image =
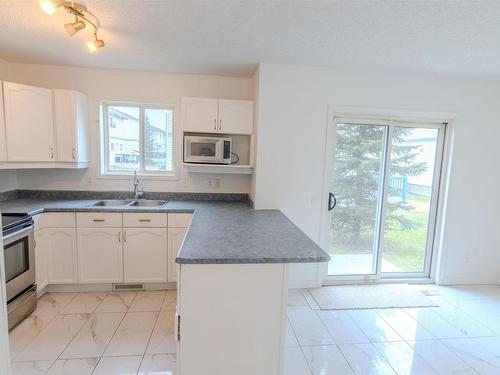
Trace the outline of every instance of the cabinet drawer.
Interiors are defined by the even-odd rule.
[[[111,213],[108,212],[104,213],[77,213],[76,215],[77,227],[122,227],[122,213]]]
[[[167,227],[167,213],[123,213],[123,227]]]
[[[178,213],[169,213],[168,216],[168,227],[171,228],[184,228],[188,227],[192,216],[192,214]]]
[[[34,222],[35,230],[39,230],[45,228],[73,228],[76,226],[75,217],[75,213],[43,213],[33,217]]]

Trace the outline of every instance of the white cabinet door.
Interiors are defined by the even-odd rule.
[[[7,159],[7,148],[5,134],[4,110],[3,93],[2,84],[0,81],[0,161],[6,161]]]
[[[73,228],[49,228],[44,230],[48,234],[50,245],[48,248],[47,262],[48,284],[71,284],[77,282],[77,258],[76,235],[76,230]]]
[[[39,291],[46,287],[48,284],[47,259],[47,255],[49,251],[50,247],[50,240],[49,229],[37,230],[34,234],[35,244],[35,250],[36,284]]]
[[[57,145],[57,160],[68,162],[88,162],[88,141],[87,133],[88,129],[87,120],[87,110],[86,97],[82,94],[72,90],[54,90],[55,125]]]
[[[242,134],[251,135],[253,131],[253,111],[254,113],[253,101],[247,100],[231,100],[221,99],[219,102],[219,132],[229,134]]]
[[[193,132],[214,133],[218,132],[218,99],[200,98],[182,98],[182,109],[183,107],[182,115],[184,119],[184,131]]]
[[[79,283],[102,283],[123,282],[123,260],[122,237],[122,228],[77,228],[78,278]]]
[[[126,228],[123,233],[124,247],[124,282],[167,282],[167,228]]]
[[[168,228],[168,281],[173,282],[177,281],[177,266],[175,262],[175,259],[179,251],[186,232],[188,228]]]
[[[53,161],[55,157],[54,142],[53,112],[52,109],[52,91],[47,89],[5,82],[4,81],[5,125],[6,129],[7,151],[8,161]]]

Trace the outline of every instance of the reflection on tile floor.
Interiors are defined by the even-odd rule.
[[[311,299],[307,290],[294,290],[289,292],[288,325],[286,342],[287,348],[285,358],[285,375],[402,374],[422,375],[431,374],[500,374],[500,285],[445,287],[430,286],[426,289],[437,289],[441,295],[433,297],[440,307],[378,309],[331,311],[318,310],[316,306],[310,306]]]
[[[286,330],[285,375],[411,374],[415,375],[436,374],[500,374],[500,286],[464,286],[460,287],[431,287],[439,290],[440,296],[430,297],[438,301],[439,307],[325,311],[319,310],[307,290],[290,290]],[[174,329],[174,319],[176,296],[174,291],[95,293],[48,293],[40,299],[37,310],[10,333],[13,375],[50,374],[92,375],[105,374],[175,375],[176,363]]]

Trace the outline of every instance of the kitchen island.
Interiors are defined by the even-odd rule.
[[[278,210],[252,210],[243,202],[233,202],[171,201],[162,207],[94,207],[95,200],[81,199],[17,199],[0,203],[0,207],[6,212],[24,212],[34,215],[44,212],[120,212],[124,214],[134,212],[193,213],[192,219],[177,257],[177,291],[176,336],[178,340],[177,362],[179,375],[211,374],[216,375],[234,374],[243,375],[265,374],[278,375],[283,373],[283,361],[287,298],[288,263],[326,262],[330,257]]]

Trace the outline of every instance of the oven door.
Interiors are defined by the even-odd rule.
[[[184,144],[184,162],[191,163],[225,163],[223,156],[223,142],[220,138],[208,137],[186,136]]]
[[[4,243],[4,258],[6,285],[7,302],[11,300],[17,295],[35,283],[35,279],[34,238],[33,226],[30,226],[19,231],[5,236],[3,239]]]

